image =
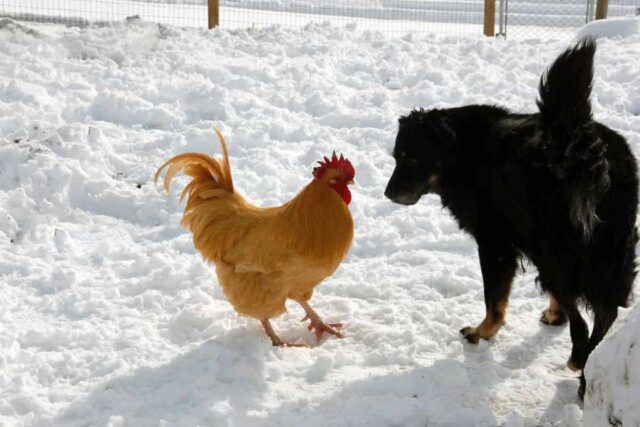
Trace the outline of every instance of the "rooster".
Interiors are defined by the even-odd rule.
[[[220,161],[202,153],[186,153],[173,157],[159,168],[154,178],[156,183],[162,171],[168,168],[164,181],[164,189],[168,194],[172,178],[181,170],[192,179],[183,190],[180,201],[186,196],[187,201],[181,223],[192,232],[194,244],[205,260],[215,265],[216,273],[225,295],[238,313],[259,320],[274,346],[305,346],[282,341],[275,332],[269,320],[286,312],[285,303],[290,298],[301,305],[307,315],[301,321],[309,320],[308,330],[315,331],[318,341],[324,332],[343,339],[340,323],[326,324],[308,303],[317,284],[334,273],[347,254],[353,238],[354,226],[348,206],[352,198],[348,185],[353,183],[355,171],[350,161],[333,153],[331,160],[325,157],[313,171],[313,179],[298,195],[282,206],[265,208],[254,206],[243,198],[234,188],[226,144],[223,135],[215,128],[222,147],[223,157]]]

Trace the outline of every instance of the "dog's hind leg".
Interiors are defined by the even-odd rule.
[[[586,350],[589,337],[588,327],[579,310],[575,299],[562,299],[562,306],[569,320],[570,328],[570,332],[572,343],[572,349],[570,357],[567,362],[568,368],[575,371],[579,371],[583,368],[586,361]]]
[[[540,262],[538,267],[540,273],[539,277],[542,287],[546,290],[550,297],[550,307],[543,313],[542,322],[544,323],[556,325],[561,323],[546,322],[545,320],[558,319],[557,315],[558,311],[564,319],[569,321],[572,349],[567,365],[571,370],[578,371],[582,369],[586,360],[586,349],[589,338],[589,332],[588,327],[578,308],[576,296],[570,292],[570,284],[576,281],[569,272],[564,272],[556,263]],[[554,319],[551,315],[556,315]]]
[[[566,323],[568,319],[566,314],[563,308],[560,304],[551,293],[549,296],[549,307],[543,311],[540,321],[545,324],[553,326],[558,326],[562,325]]]
[[[593,311],[594,323],[592,333],[585,350],[584,360],[587,361],[591,353],[604,337],[617,317],[619,307],[628,307],[629,299],[637,271],[635,248],[638,242],[637,229],[632,225],[625,236],[619,229],[617,234],[613,232],[603,233],[604,238],[613,239],[601,241],[598,247],[599,253],[595,261],[588,264],[592,269],[586,270],[585,278],[591,279],[584,287],[588,289],[587,302]],[[583,372],[580,378],[579,396],[583,399],[586,384]],[[627,220],[631,225],[635,220],[635,209]],[[611,258],[604,257],[603,253],[610,254]],[[615,222],[610,220],[609,225]]]
[[[584,357],[585,361],[593,350],[601,341],[617,317],[618,306],[613,306],[605,307],[597,306],[593,307],[594,315],[594,324],[592,333],[587,344]],[[584,372],[582,372],[580,379],[580,386],[578,390],[578,394],[580,398],[584,397],[586,381],[585,382]]]
[[[517,266],[517,253],[508,245],[503,246],[485,245],[478,242],[479,255],[483,279],[486,314],[484,320],[476,327],[463,327],[460,332],[468,342],[476,344],[482,339],[488,339],[494,336],[503,324],[507,306],[511,285]]]

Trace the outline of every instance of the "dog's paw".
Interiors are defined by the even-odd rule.
[[[547,309],[543,311],[540,321],[545,324],[552,326],[559,326],[564,324],[568,321],[566,314],[562,311]]]
[[[470,343],[474,344],[478,344],[479,341],[481,337],[479,332],[478,332],[477,328],[471,327],[465,327],[460,330],[460,332],[466,340]]]
[[[567,366],[570,370],[575,371],[581,371],[584,367],[584,363],[571,357],[567,362]]]

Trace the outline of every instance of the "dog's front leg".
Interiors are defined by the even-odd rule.
[[[500,328],[504,321],[511,285],[517,266],[517,252],[509,245],[484,244],[478,240],[479,255],[483,279],[486,314],[484,320],[476,327],[466,327],[459,330],[470,343],[477,344],[480,339],[490,339]]]

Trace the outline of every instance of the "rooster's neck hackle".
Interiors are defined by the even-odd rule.
[[[354,229],[353,220],[348,207],[339,194],[326,183],[319,180],[313,180],[293,199],[283,207],[289,219],[287,224],[304,232],[298,236],[300,246],[304,246],[306,251],[313,252],[315,256],[323,256],[323,254],[332,254],[345,257],[353,238]]]

